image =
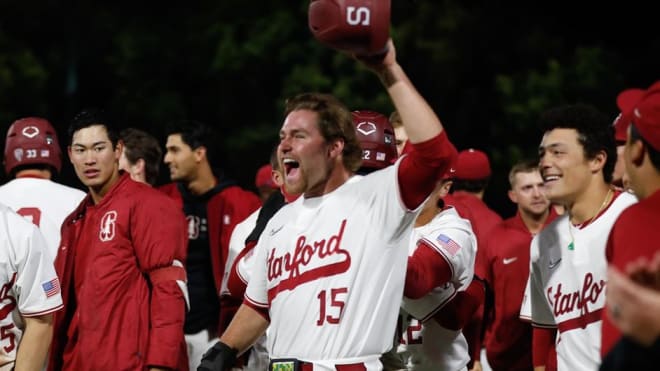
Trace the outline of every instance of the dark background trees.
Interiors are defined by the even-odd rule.
[[[44,116],[56,125],[64,146],[67,121],[79,110],[93,105],[111,110],[125,126],[143,128],[162,139],[162,126],[171,119],[190,118],[213,123],[220,134],[216,164],[249,189],[258,166],[265,162],[277,138],[284,98],[310,89],[335,94],[352,109],[372,109],[387,113],[393,110],[377,79],[349,58],[317,43],[307,29],[307,1],[276,0],[262,1],[127,2],[29,1],[17,2],[2,0],[0,4],[0,123],[4,132],[13,119],[30,115]],[[554,105],[581,102],[593,104],[614,118],[616,93],[627,87],[646,87],[659,78],[660,36],[652,12],[632,2],[612,6],[585,2],[515,3],[488,1],[416,1],[392,0],[392,33],[401,62],[415,84],[436,110],[458,148],[476,147],[489,153],[495,173],[485,198],[506,216],[514,210],[506,199],[506,171],[515,160],[534,155],[541,135],[535,124],[539,112]],[[67,165],[60,180],[78,187],[79,183]],[[167,171],[163,171],[161,182],[167,181]]]

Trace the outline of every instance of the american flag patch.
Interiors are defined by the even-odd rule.
[[[449,237],[443,234],[440,234],[437,238],[438,243],[439,241],[440,246],[444,248],[449,254],[453,256],[459,251],[461,247],[453,240]]]
[[[377,152],[376,156],[376,160],[379,161],[385,161],[386,155],[386,154],[381,152]]]
[[[43,283],[42,282],[42,287],[47,297],[50,297],[55,295],[59,293],[60,291],[60,286],[58,278],[57,277],[47,282]]]

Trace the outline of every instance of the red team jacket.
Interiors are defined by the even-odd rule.
[[[606,255],[609,265],[614,266],[622,272],[626,272],[626,265],[644,256],[649,262],[660,249],[660,231],[657,226],[660,214],[660,190],[651,195],[626,209],[619,216],[610,233],[606,248]],[[621,332],[608,317],[607,311],[603,310],[601,355],[605,356],[621,337]]]
[[[180,208],[163,194],[146,185],[132,181],[125,173],[96,206],[88,195],[62,225],[62,238],[55,265],[62,287],[63,309],[55,314],[53,343],[51,347],[49,370],[61,370],[64,360],[64,353],[74,354],[79,363],[71,365],[72,369],[87,370],[118,369],[125,370],[146,370],[148,366],[155,365],[180,370],[188,370],[183,330],[185,311],[184,295],[174,279],[185,280],[185,270],[172,267],[174,259],[185,263],[185,231],[180,222],[184,219]],[[75,265],[83,260],[77,255],[86,257],[81,267]]]
[[[526,283],[529,276],[530,256],[530,245],[533,237],[525,225],[518,211],[515,216],[511,217],[496,225],[490,232],[488,239],[479,246],[485,263],[475,272],[488,282],[494,293],[494,314],[489,325],[486,345],[488,362],[494,370],[532,370],[532,327],[530,323],[524,322],[519,318],[521,304],[523,299]],[[552,207],[544,225],[553,221],[557,216]]]
[[[232,231],[236,225],[241,222],[262,205],[259,198],[253,193],[236,186],[229,186],[212,197],[207,204],[208,235],[210,247],[211,261],[216,290],[216,294],[220,297],[222,280],[229,249],[229,243]],[[226,307],[230,304],[223,300],[221,306],[218,323],[218,335],[223,333],[241,302],[237,300],[230,309]],[[176,200],[181,211],[183,208],[183,200],[176,183],[170,183],[158,189]]]

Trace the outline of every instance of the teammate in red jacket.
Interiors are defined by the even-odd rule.
[[[55,265],[61,282],[64,310],[56,313],[53,345],[50,352],[49,370],[98,370],[111,368],[125,370],[188,369],[183,332],[185,309],[185,271],[182,264],[185,259],[185,237],[180,209],[166,196],[147,185],[130,180],[129,174],[118,172],[118,161],[122,148],[110,122],[101,111],[89,110],[80,113],[72,121],[69,131],[70,138],[69,155],[78,177],[89,188],[89,194],[65,221],[62,228],[62,238]]]
[[[519,313],[529,272],[530,244],[532,239],[541,229],[555,218],[556,214],[544,194],[544,183],[538,168],[538,161],[524,161],[513,166],[509,174],[510,189],[508,193],[510,200],[517,204],[517,214],[496,225],[491,231],[487,240],[480,245],[480,251],[485,265],[477,267],[477,274],[485,279],[493,290],[494,302],[494,310],[487,315],[488,333],[485,343],[487,351],[488,362],[493,370],[506,370],[513,371],[532,370],[532,324],[519,320]]]
[[[204,352],[215,343],[230,321],[242,300],[231,303],[225,300],[220,303],[223,276],[229,251],[230,238],[235,225],[242,221],[261,206],[259,198],[253,193],[242,189],[232,181],[222,176],[219,170],[212,169],[211,162],[214,157],[212,152],[215,147],[214,133],[211,127],[204,123],[193,121],[178,121],[166,129],[168,134],[164,162],[168,165],[173,183],[164,186],[160,189],[177,200],[187,219],[188,241],[186,269],[190,294],[190,310],[186,316],[184,329],[191,369],[198,365]]]

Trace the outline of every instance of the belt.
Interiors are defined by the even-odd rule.
[[[269,371],[313,371],[313,363],[303,361],[296,359],[274,359],[270,361],[269,367]],[[351,364],[338,364],[334,366],[336,371],[366,371],[366,367],[364,363],[353,363]]]

